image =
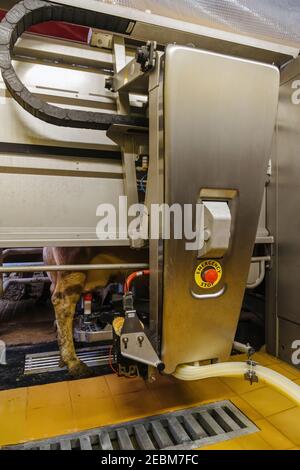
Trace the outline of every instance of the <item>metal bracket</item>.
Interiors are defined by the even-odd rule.
[[[139,331],[141,332],[122,334],[121,337],[121,352],[124,357],[155,367],[161,372],[164,370],[164,365],[161,361],[157,355],[144,331]]]
[[[132,309],[132,293],[127,293],[124,297],[124,306],[131,309],[126,310],[125,316],[126,315],[123,327],[121,332],[120,345],[122,355],[127,358],[148,365],[155,367],[161,372],[164,370],[164,365],[159,358],[147,336],[139,319],[134,309]]]
[[[198,257],[215,258],[223,258],[229,248],[231,233],[232,216],[227,202],[223,201],[207,201],[203,200],[201,204],[202,212],[202,226],[199,251]]]
[[[248,371],[246,372],[244,376],[245,380],[249,381],[251,385],[254,383],[258,383],[259,380],[254,368],[257,364],[255,361],[249,360],[248,359],[247,364],[249,367]]]
[[[128,291],[123,297],[123,308],[127,314],[132,311],[135,312],[134,307],[133,300],[133,296],[132,292]]]
[[[233,345],[233,349],[237,350],[239,352],[247,355],[249,361],[253,355],[254,355],[256,351],[255,350],[249,343],[245,344],[235,341],[234,341]]]
[[[136,56],[136,62],[141,65],[141,71],[143,72],[147,72],[151,70],[155,67],[156,61],[156,53],[157,45],[156,41],[148,41],[147,44],[137,49]]]
[[[118,126],[112,126],[107,133],[107,136],[121,147],[122,157],[125,195],[127,196],[127,203],[129,207],[139,203],[136,170],[136,155],[137,157],[139,147],[146,144],[148,140],[148,129],[144,128],[142,132],[135,132],[135,128],[129,129],[128,127]],[[142,248],[145,244],[145,240],[144,240],[138,236],[133,236],[133,233],[128,233],[130,244],[132,248]],[[128,216],[128,226],[129,226],[134,217],[132,216]]]
[[[85,325],[85,328],[81,327],[75,326],[74,331],[74,337],[77,342],[81,342],[92,343],[100,341],[108,341],[112,340],[113,336],[112,329],[111,325],[107,325],[103,330],[94,323],[89,324],[91,325]]]
[[[112,50],[113,46],[113,35],[104,33],[100,31],[96,30],[91,30],[91,32],[89,36],[89,43],[92,47],[96,47],[98,48]]]

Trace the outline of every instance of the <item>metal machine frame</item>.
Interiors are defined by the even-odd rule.
[[[299,220],[298,216],[299,196],[299,168],[298,155],[300,110],[299,105],[299,87],[300,63],[298,58],[286,64],[281,70],[281,82],[275,140],[272,153],[272,172],[268,188],[267,209],[267,223],[275,241],[272,254],[272,267],[266,278],[266,304],[267,308],[266,325],[266,342],[268,352],[293,365],[299,367],[299,363],[300,329],[298,290],[299,268]]]

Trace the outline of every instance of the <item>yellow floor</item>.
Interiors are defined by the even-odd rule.
[[[210,379],[188,383],[178,381],[172,378],[162,377],[154,383],[148,384],[139,379],[127,379],[110,375],[96,378],[10,390],[0,392],[0,446],[12,444],[74,432],[160,413],[176,409],[180,409],[218,400],[229,399],[250,419],[259,427],[259,432],[229,441],[205,447],[207,449],[300,449],[300,408],[280,393],[260,383],[252,385],[241,379]],[[266,365],[283,374],[300,385],[300,371],[264,353],[258,353],[253,358],[262,365]],[[244,360],[243,356],[235,356],[235,360]]]

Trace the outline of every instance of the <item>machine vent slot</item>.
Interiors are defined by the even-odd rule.
[[[70,435],[60,436],[55,438],[18,445],[5,447],[4,449],[27,450],[148,450],[190,450],[260,431],[235,405],[228,401],[223,401],[206,405],[136,420],[130,422],[104,427]]]

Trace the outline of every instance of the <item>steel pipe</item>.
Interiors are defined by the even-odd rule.
[[[259,261],[259,275],[255,282],[251,284],[248,284],[246,285],[247,289],[254,289],[260,285],[263,281],[265,276],[266,270],[266,262],[264,261]]]
[[[254,289],[260,285],[263,281],[265,276],[266,270],[266,263],[271,261],[271,257],[269,256],[263,256],[259,257],[252,257],[251,262],[254,263],[259,262],[260,266],[260,272],[258,277],[255,282],[251,284],[247,284],[246,287],[248,289]]]
[[[234,349],[241,353],[252,355],[255,353],[255,349],[251,347],[252,346],[248,344],[244,344],[239,342],[234,341],[233,346]]]
[[[38,266],[26,266],[10,267],[0,266],[0,273],[35,272],[53,272],[64,271],[71,272],[76,271],[103,270],[129,270],[133,269],[137,270],[149,268],[149,264],[143,263],[129,263],[125,264],[96,264],[74,265],[44,265]]]
[[[37,283],[44,282],[50,282],[50,279],[46,276],[42,276],[44,277],[40,277],[22,278],[9,278],[4,281],[4,285],[7,286],[7,285],[12,283],[23,284]]]
[[[268,256],[261,256],[253,257],[251,258],[251,262],[255,262],[264,261],[266,262],[271,261],[271,256],[267,255]]]
[[[16,270],[19,266],[21,267],[25,267],[27,266],[39,268],[40,266],[44,266],[44,263],[42,262],[17,262],[13,263],[13,262],[11,263],[3,263],[3,267],[7,268],[16,268]],[[37,273],[39,270],[40,269],[36,269]]]

